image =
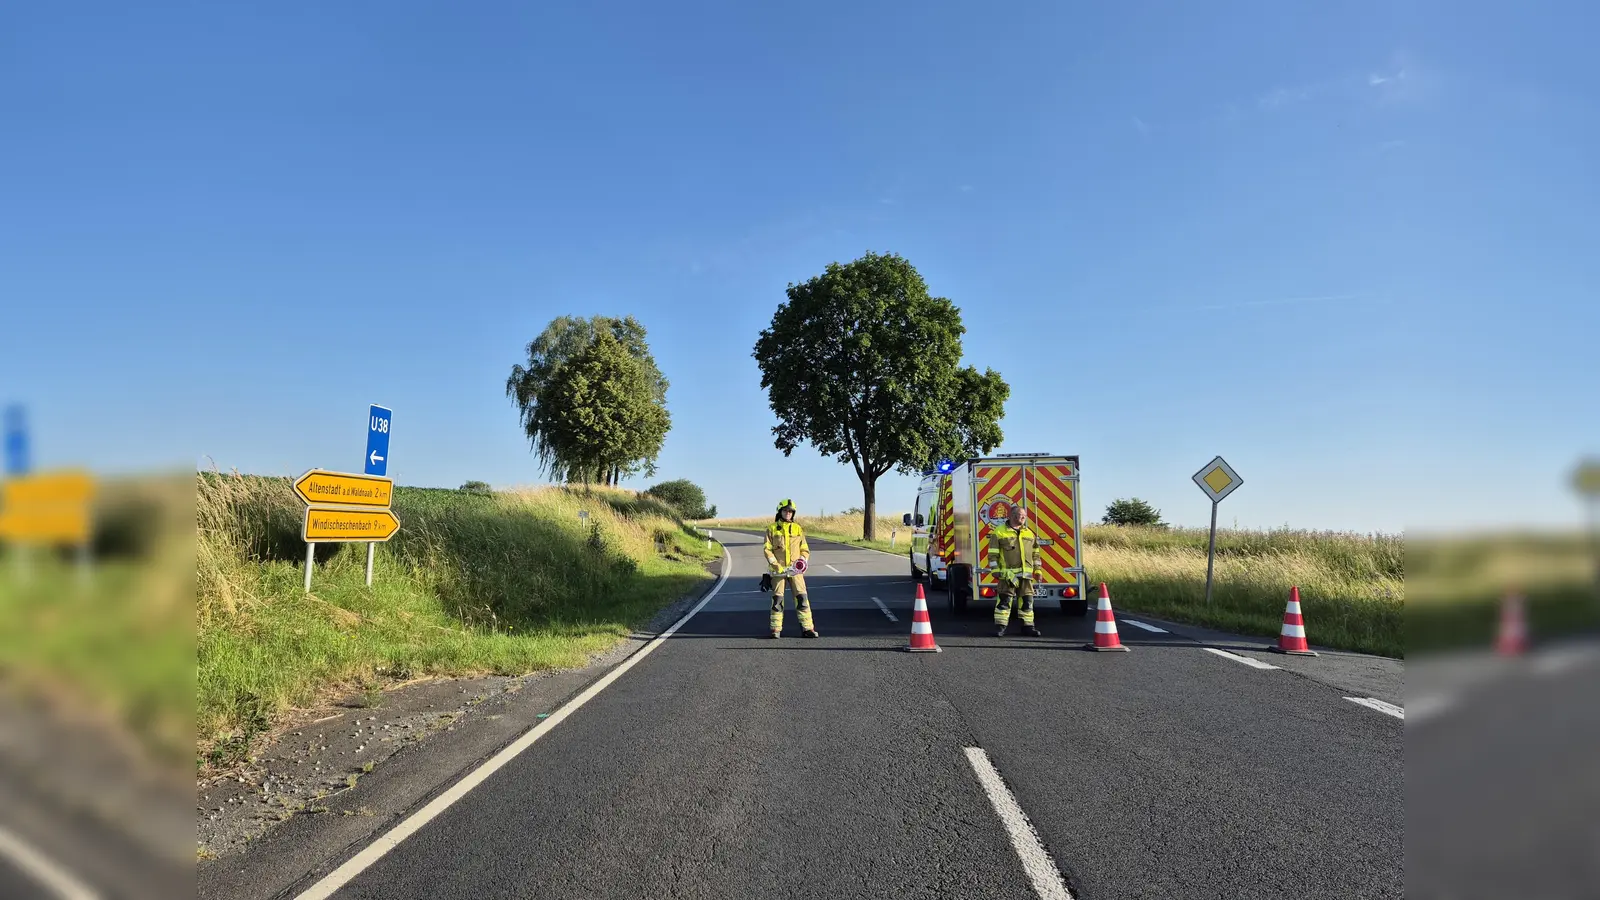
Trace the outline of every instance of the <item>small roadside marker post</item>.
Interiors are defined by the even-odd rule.
[[[1573,475],[1573,487],[1584,500],[1587,508],[1588,528],[1595,569],[1595,583],[1597,602],[1600,602],[1600,457],[1586,459],[1580,463]]]
[[[1205,595],[1205,603],[1210,606],[1212,594],[1218,505],[1242,483],[1242,479],[1221,456],[1217,456],[1193,475],[1192,479],[1212,501]]]

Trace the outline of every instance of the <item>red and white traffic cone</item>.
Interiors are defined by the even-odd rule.
[[[1109,590],[1105,583],[1100,583],[1094,638],[1092,643],[1086,644],[1084,648],[1096,651],[1113,651],[1130,652],[1130,648],[1121,643],[1109,597]]]
[[[1495,647],[1497,654],[1504,656],[1520,656],[1527,648],[1527,631],[1524,607],[1524,599],[1520,593],[1510,592],[1503,598],[1500,625]]]
[[[923,587],[919,582],[916,588],[916,597],[912,620],[910,643],[904,649],[910,652],[942,652],[942,648],[936,644],[931,626],[931,622]]]
[[[1317,652],[1310,650],[1306,635],[1298,587],[1294,585],[1291,589],[1291,596],[1286,606],[1278,646],[1268,647],[1270,651],[1291,655],[1308,656],[1319,656]]]

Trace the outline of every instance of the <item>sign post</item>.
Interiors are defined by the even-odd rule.
[[[1212,501],[1205,595],[1207,605],[1211,603],[1213,579],[1218,506],[1223,499],[1242,484],[1242,479],[1221,456],[1217,456],[1193,475],[1192,479]]]
[[[1581,462],[1573,474],[1573,487],[1585,501],[1592,553],[1594,557],[1597,597],[1600,597],[1600,458],[1589,458]]]
[[[393,483],[388,477],[310,469],[294,482],[294,491],[306,506],[301,538],[307,543],[305,589],[309,594],[314,563],[314,544],[319,543],[365,542],[369,544],[388,541],[400,528],[401,523],[391,510]],[[371,572],[369,554],[368,585]]]
[[[392,410],[376,405],[370,405],[369,412],[367,442],[364,464],[364,473],[369,475],[386,476],[392,415]],[[367,546],[366,573],[366,585],[370,587],[372,583],[375,545],[370,542]]]

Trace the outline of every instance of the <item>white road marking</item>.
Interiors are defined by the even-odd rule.
[[[898,622],[897,618],[878,597],[871,597],[872,601],[877,604],[880,609],[891,622]]]
[[[37,850],[6,829],[0,827],[0,853],[40,884],[48,888],[64,900],[98,900],[99,895]]]
[[[1596,658],[1593,649],[1565,648],[1546,651],[1530,660],[1530,665],[1533,672],[1540,675],[1556,675]]]
[[[1228,659],[1259,669],[1270,670],[1278,669],[1279,667],[1247,657],[1237,655],[1215,648],[1206,647],[1202,649],[1222,657]]]
[[[826,568],[830,569],[837,574],[840,574],[840,570],[839,570],[830,564],[825,564]]]
[[[1408,702],[1408,721],[1417,721],[1435,716],[1455,706],[1455,699],[1447,695],[1424,695]]]
[[[842,584],[808,585],[808,591],[814,591],[853,588],[857,588],[861,585],[855,583]],[[729,591],[725,592],[728,596],[732,596],[748,594],[769,594],[771,592],[758,590],[736,591]]]
[[[1371,697],[1345,697],[1345,699],[1355,703],[1403,720],[1407,717],[1404,708]]]
[[[1155,633],[1169,633],[1167,630],[1135,620],[1124,618],[1120,620],[1125,624],[1146,630]]]
[[[975,747],[966,747],[965,753],[979,781],[1007,831],[1011,843],[1021,860],[1026,874],[1036,893],[1047,900],[1073,900],[1060,873],[1022,809],[983,749]]]
[[[731,554],[725,546],[722,575],[707,595],[673,625],[590,686],[570,702],[540,722],[515,741],[394,828],[377,838],[360,852],[299,895],[295,900],[326,900],[357,876],[541,738],[646,657],[685,625],[716,596],[727,580],[732,568]]]

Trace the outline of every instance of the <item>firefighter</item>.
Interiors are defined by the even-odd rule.
[[[773,590],[770,617],[770,637],[775,639],[781,636],[784,617],[786,587],[793,586],[796,614],[805,638],[818,638],[813,621],[803,574],[797,573],[786,577],[782,573],[799,560],[805,560],[808,566],[810,553],[803,527],[794,522],[796,509],[791,499],[784,499],[779,503],[773,524],[767,531],[764,543],[764,551],[773,582]]]
[[[1034,625],[1033,582],[1040,579],[1042,566],[1039,553],[1038,536],[1026,523],[1027,513],[1020,505],[1014,505],[1009,511],[1005,525],[994,529],[989,539],[989,567],[998,579],[997,600],[994,615],[997,637],[1005,637],[1013,606],[1017,607],[1023,633],[1028,636],[1040,636]]]

